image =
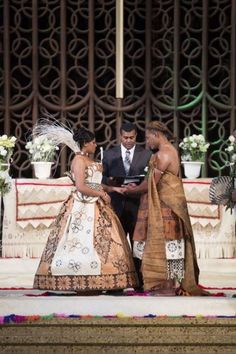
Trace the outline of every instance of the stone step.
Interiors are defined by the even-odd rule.
[[[42,353],[55,353],[59,354],[64,353],[92,353],[194,353],[232,353],[236,352],[236,318],[217,319],[197,318],[177,318],[133,319],[98,319],[63,319],[41,320],[34,322],[28,322],[20,324],[9,324],[0,326],[0,350],[2,354],[15,353],[31,353],[35,354]]]

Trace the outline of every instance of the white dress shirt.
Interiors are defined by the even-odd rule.
[[[121,152],[123,163],[125,160],[126,154],[126,150],[127,150],[129,149],[126,149],[121,143]],[[132,164],[132,162],[135,148],[135,145],[133,148],[128,151],[130,151],[130,160]]]

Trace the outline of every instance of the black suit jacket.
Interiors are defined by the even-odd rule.
[[[103,163],[103,178],[102,183],[109,185],[108,178],[110,177],[125,176],[125,171],[122,158],[121,151],[121,147],[122,146],[118,145],[104,152]],[[137,211],[139,206],[139,202],[140,196],[136,196],[128,197],[115,192],[110,194],[111,198],[111,202],[114,209],[119,218],[124,210],[128,203],[129,212],[136,218]],[[144,170],[148,163],[152,153],[150,151],[143,148],[136,144],[133,157],[129,172],[130,176],[134,175],[145,174]]]

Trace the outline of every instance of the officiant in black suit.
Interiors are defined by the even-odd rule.
[[[137,127],[131,123],[123,123],[120,130],[120,138],[121,144],[109,149],[104,152],[103,163],[103,179],[102,184],[111,185],[116,181],[115,177],[143,175],[145,172],[145,168],[148,164],[151,155],[151,151],[147,150],[136,144],[137,132]],[[138,208],[139,208],[140,196],[133,196],[123,195],[115,192],[110,194],[113,208],[118,216],[125,231],[129,236],[130,242],[132,247],[133,242],[132,238],[137,216]],[[136,269],[139,276],[141,277],[140,268],[140,259],[134,258]]]

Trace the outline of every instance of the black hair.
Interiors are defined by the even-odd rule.
[[[128,122],[126,123],[122,123],[120,130],[120,134],[121,133],[123,132],[121,131],[130,132],[134,130],[137,134],[137,128],[135,124]]]
[[[94,133],[82,127],[83,128],[81,128],[74,132],[73,137],[73,138],[78,144],[80,148],[81,150],[86,143],[88,143],[95,139],[95,137]]]

